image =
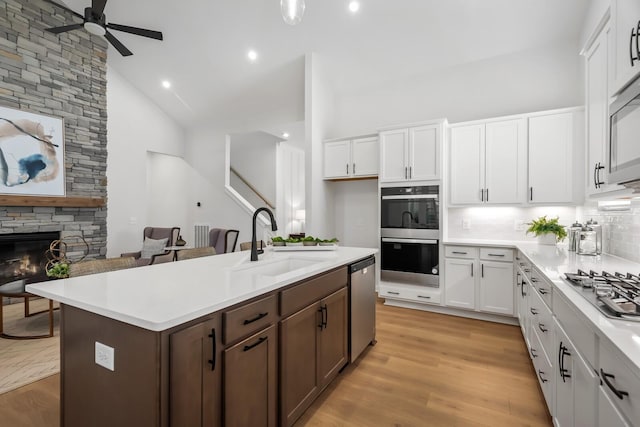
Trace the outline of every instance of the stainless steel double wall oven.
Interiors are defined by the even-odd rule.
[[[428,186],[398,187],[381,187],[381,280],[439,287],[439,258],[440,216],[439,185],[430,185]]]

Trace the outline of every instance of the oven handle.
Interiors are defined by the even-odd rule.
[[[433,240],[411,239],[404,239],[386,238],[382,238],[382,242],[393,243],[403,243],[424,244],[429,244],[436,245],[438,244],[438,240]]]
[[[410,199],[408,200],[419,199],[437,199],[439,196],[436,194],[428,194],[424,195],[400,195],[382,196],[381,199],[384,200],[405,200]]]

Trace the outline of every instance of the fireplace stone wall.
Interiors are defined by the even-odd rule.
[[[40,0],[3,0],[0,4],[0,106],[64,118],[65,129],[66,196],[106,197],[107,128],[106,63],[107,46],[105,41],[80,29],[59,35],[48,33],[46,28],[76,23],[77,19],[62,9]],[[47,231],[60,231],[62,237],[81,233],[90,245],[90,257],[104,256],[106,252],[106,222],[107,210],[106,205],[101,208],[20,207],[0,206],[0,233],[25,233]]]

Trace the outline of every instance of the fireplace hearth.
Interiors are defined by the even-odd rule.
[[[45,269],[47,258],[45,253],[49,248],[52,241],[60,238],[60,232],[40,232],[36,233],[20,233],[0,235],[0,285],[16,280],[24,279],[28,283],[30,283],[48,280]]]

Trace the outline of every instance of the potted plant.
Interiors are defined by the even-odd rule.
[[[302,246],[303,244],[301,240],[302,239],[295,238],[291,238],[291,237],[285,240],[286,244],[286,246]]]
[[[559,219],[558,217],[551,219],[547,219],[547,216],[545,215],[528,223],[529,227],[526,232],[527,234],[532,233],[537,237],[540,244],[549,244],[553,245],[565,239],[567,235],[565,228],[558,223]]]
[[[50,266],[50,268],[46,270],[46,275],[49,277],[58,279],[59,278],[69,278],[69,264],[66,262],[58,262]]]
[[[319,245],[322,246],[336,246],[339,241],[338,239],[334,237],[335,238],[323,240],[319,242]]]
[[[276,237],[272,237],[271,241],[272,239],[273,246],[285,246],[285,239],[279,236],[274,236]]]
[[[306,246],[315,246],[318,244],[317,239],[312,236],[305,236],[302,240],[303,245]]]

